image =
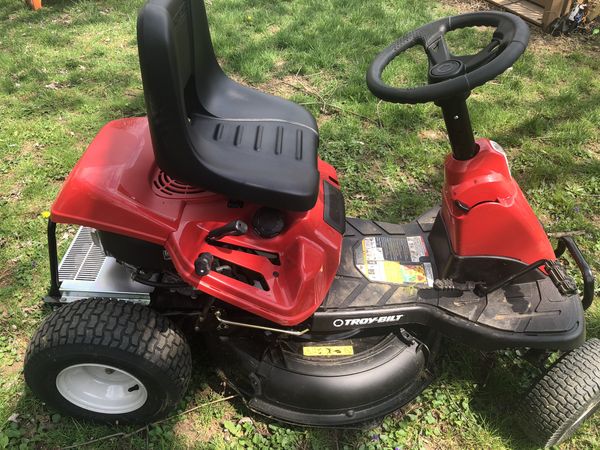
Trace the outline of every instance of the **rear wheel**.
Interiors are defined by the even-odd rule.
[[[587,418],[593,415],[600,405],[600,339],[590,339],[581,346],[562,356],[537,382],[531,389],[526,398],[523,406],[521,421],[524,431],[538,444],[545,447],[557,445],[570,438]]]
[[[167,318],[144,306],[115,300],[87,299],[63,306],[48,317],[32,338],[26,354],[24,372],[27,383],[35,394],[51,406],[68,415],[104,422],[148,423],[165,416],[175,408],[186,390],[191,374],[191,356],[189,347],[184,337]]]

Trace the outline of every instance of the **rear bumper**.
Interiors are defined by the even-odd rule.
[[[583,290],[582,304],[584,310],[588,309],[592,304],[594,297],[594,292],[595,280],[593,274],[589,265],[582,254],[573,238],[569,236],[559,238],[555,254],[557,258],[561,257],[567,249],[576,263],[582,275],[583,283],[584,283]]]

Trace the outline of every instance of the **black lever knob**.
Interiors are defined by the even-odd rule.
[[[221,239],[226,236],[237,236],[245,234],[248,230],[247,224],[241,220],[235,220],[221,227],[215,229],[209,232],[206,238],[206,241],[217,241]]]
[[[194,263],[195,272],[198,276],[202,277],[210,273],[212,264],[214,259],[213,254],[206,252],[200,254]]]

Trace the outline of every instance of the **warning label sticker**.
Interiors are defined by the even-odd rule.
[[[422,257],[429,256],[422,236],[409,236],[405,238],[410,252],[411,257],[411,261],[415,262],[419,262]]]
[[[413,285],[428,287],[433,287],[433,271],[430,263],[421,260],[429,255],[422,236],[402,236],[400,237],[366,237],[355,249],[355,260],[357,268],[371,281]]]
[[[303,356],[347,356],[354,355],[354,350],[352,345],[345,346],[303,346]]]

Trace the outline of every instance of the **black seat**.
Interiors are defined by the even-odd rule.
[[[203,0],[150,0],[141,11],[138,18],[138,50],[149,123],[156,160],[159,167],[172,177],[184,182],[226,195],[233,199],[244,200],[286,210],[304,211],[314,207],[319,189],[319,174],[317,168],[318,135],[316,121],[308,111],[295,103],[242,86],[226,76],[215,59]]]

